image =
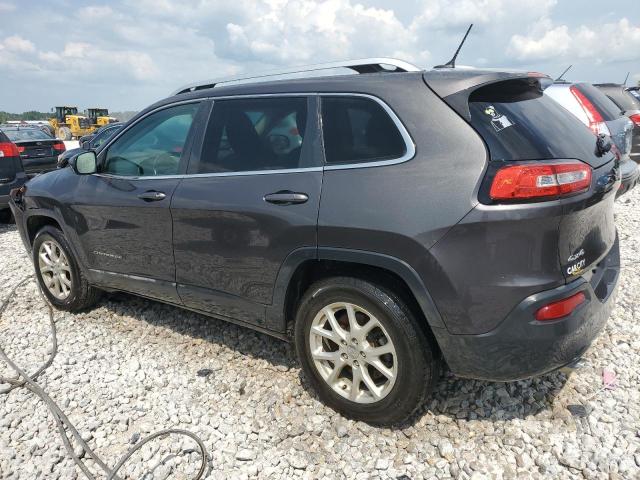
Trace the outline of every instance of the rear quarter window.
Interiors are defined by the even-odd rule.
[[[595,138],[592,132],[570,113],[548,96],[544,96],[539,84],[528,80],[510,80],[493,84],[478,89],[469,96],[469,107],[472,125],[486,142],[490,152],[491,160],[509,161],[516,160],[540,160],[560,158],[578,158],[586,161],[594,157]]]
[[[384,109],[379,103],[369,98],[344,96],[336,97],[322,96],[322,123],[326,163],[330,165],[371,162],[376,161],[395,159],[403,157],[407,151],[407,146],[397,126]]]

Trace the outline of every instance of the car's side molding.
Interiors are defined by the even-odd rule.
[[[305,247],[294,251],[286,258],[278,274],[274,288],[273,300],[272,305],[267,308],[266,324],[272,329],[278,331],[283,331],[288,327],[284,309],[286,302],[286,293],[293,274],[302,263],[308,260],[327,260],[350,263],[380,268],[388,271],[400,277],[408,286],[423,312],[430,326],[434,328],[446,328],[435,303],[417,272],[408,264],[400,259],[381,253],[350,249],[327,247]]]

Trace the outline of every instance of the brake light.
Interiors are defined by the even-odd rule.
[[[19,152],[18,148],[14,143],[8,142],[3,142],[5,143],[0,143],[0,158],[3,157],[17,157],[19,156]]]
[[[636,126],[640,127],[640,113],[636,114],[634,114],[629,117],[633,122]]]
[[[493,200],[502,200],[531,199],[569,195],[588,190],[591,184],[591,169],[588,165],[578,162],[571,163],[515,165],[501,168],[494,177],[489,194]]]
[[[24,153],[25,149],[25,147],[21,146],[17,146],[18,153]]]
[[[547,321],[559,319],[568,316],[577,308],[587,300],[583,292],[580,292],[565,299],[551,303],[543,307],[536,311],[535,316],[536,320],[541,321]]]
[[[58,142],[53,144],[53,149],[61,153],[66,151],[66,148],[64,143],[62,142]]]
[[[588,127],[597,135],[601,133],[608,135],[610,135],[610,131],[600,113],[586,96],[574,85],[571,85],[570,90],[587,116],[588,120]]]

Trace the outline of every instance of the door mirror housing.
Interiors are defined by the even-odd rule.
[[[97,160],[95,152],[91,151],[87,151],[79,154],[72,159],[71,162],[73,168],[76,173],[80,175],[89,175],[97,172]]]

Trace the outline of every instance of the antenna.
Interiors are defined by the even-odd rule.
[[[626,85],[630,72],[628,72],[623,83],[623,86],[627,86]]]
[[[562,78],[572,67],[572,65],[569,65],[555,80],[555,81],[559,81],[563,79]]]
[[[454,55],[446,64],[442,65],[438,65],[433,68],[455,68],[455,62],[460,51],[462,47],[465,42],[468,35],[470,31],[474,24],[470,24],[465,34]]]

